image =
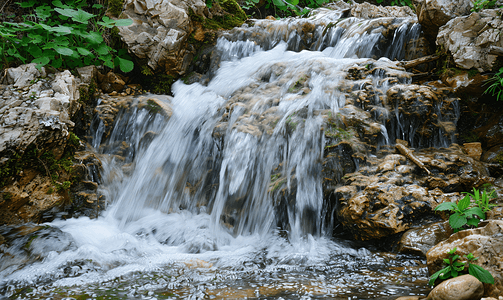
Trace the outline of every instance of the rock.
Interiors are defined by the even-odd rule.
[[[22,65],[16,68],[8,68],[6,71],[6,75],[5,79],[4,84],[10,84],[17,88],[23,88],[30,85],[34,83],[35,79],[46,76],[46,72],[44,67],[38,70],[35,63],[28,64]]]
[[[118,27],[122,39],[128,46],[129,51],[141,59],[145,60],[148,66],[155,71],[165,72],[172,75],[177,75],[182,74],[186,71],[188,64],[192,59],[193,54],[187,47],[187,40],[193,28],[189,10],[192,10],[193,14],[201,18],[206,18],[204,11],[208,9],[203,1],[199,0],[179,1],[181,0],[169,1],[126,0],[125,3],[125,9],[123,13],[134,21],[132,25],[125,27]]]
[[[470,71],[461,70],[458,75],[457,71],[453,74],[449,74],[449,72],[441,76],[442,82],[448,86],[450,86],[457,95],[467,94],[479,97],[484,93],[487,88],[485,85],[486,81],[491,77],[488,75],[481,75],[477,70],[475,75]]]
[[[502,8],[497,9],[486,9],[479,12],[474,12],[467,16],[459,17],[452,19],[440,28],[436,41],[437,45],[450,52],[456,64],[460,67],[466,69],[474,68],[481,72],[489,71],[493,70],[497,55],[489,54],[490,46],[503,47],[503,36],[499,35],[503,28],[503,22],[500,17],[503,12]]]
[[[96,78],[97,78],[99,72],[96,67],[97,66],[92,65],[84,67],[78,68],[77,67],[77,71],[81,79],[81,82],[85,84],[91,84],[92,80]]]
[[[410,229],[403,234],[397,250],[399,253],[412,254],[423,256],[426,256],[427,251],[440,242],[447,239],[453,232],[447,220],[446,221],[424,225],[418,228]]]
[[[378,6],[371,4],[367,2],[362,3],[355,3],[351,6],[350,15],[357,18],[368,19],[372,19],[386,17],[404,18],[408,18],[413,17],[414,19],[416,15],[409,6]]]
[[[445,24],[450,20],[457,17],[469,14],[473,5],[470,0],[413,0],[413,3],[416,8],[416,13],[420,24],[425,34],[431,38],[436,37],[440,27]]]
[[[503,145],[496,145],[485,151],[481,157],[481,161],[489,163],[502,164],[503,162]]]
[[[472,143],[467,143],[463,144],[463,149],[466,154],[474,159],[479,160],[480,160],[482,153],[482,147],[480,142],[474,142]]]
[[[428,251],[427,256],[427,264],[430,275],[442,269],[443,259],[449,256],[448,251],[454,248],[458,248],[456,253],[461,256],[471,253],[479,259],[473,262],[482,267],[491,273],[495,280],[495,285],[484,284],[484,296],[496,297],[503,294],[503,239],[500,237],[503,236],[503,220],[491,220],[486,223],[481,223],[479,228],[464,230],[455,233],[448,239],[440,243]]]
[[[476,278],[471,275],[464,275],[452,278],[442,282],[431,291],[426,300],[478,300],[483,296],[484,292],[484,287],[482,283]]]
[[[498,114],[494,114],[487,122],[485,126],[481,126],[473,131],[476,135],[480,137],[480,141],[481,141],[487,150],[500,145],[503,145],[503,115]]]

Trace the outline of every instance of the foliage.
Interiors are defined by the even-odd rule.
[[[264,8],[267,10],[272,10],[277,17],[284,17],[293,16],[304,15],[308,13],[310,8],[317,8],[325,4],[334,1],[332,0],[265,0]],[[258,0],[243,0],[241,6],[244,10],[249,10],[257,6],[261,2]]]
[[[460,200],[457,205],[455,202],[446,202],[442,203],[435,208],[435,211],[444,211],[448,210],[452,212],[452,214],[449,219],[449,224],[454,230],[456,232],[462,229],[462,227],[466,225],[473,226],[477,227],[481,219],[485,219],[485,214],[479,206],[471,207],[470,209],[471,200],[469,192],[465,197]]]
[[[489,93],[493,96],[496,96],[497,100],[502,100],[503,98],[503,67],[499,69],[499,70],[493,77],[488,80],[487,81],[488,85],[489,83],[491,84],[486,90],[484,93]]]
[[[466,192],[464,193],[466,194],[475,200],[475,204],[485,213],[491,210],[496,205],[489,203],[490,200],[496,198],[496,194],[495,190],[493,190],[488,193],[485,188],[483,192],[481,192],[475,188],[473,188],[473,194]]]
[[[461,272],[465,272],[465,274],[468,269],[468,273],[476,278],[483,283],[494,284],[494,279],[490,272],[477,265],[471,263],[479,258],[474,257],[472,253],[464,256],[465,260],[463,261],[460,260],[460,256],[456,254],[457,248],[449,250],[449,258],[442,260],[448,266],[435,273],[430,277],[429,285],[434,285],[435,281],[439,278],[443,280],[451,277],[454,278],[458,276]]]
[[[473,3],[473,8],[470,10],[473,12],[477,12],[483,9],[487,9],[494,8],[497,1],[498,0],[474,0]]]
[[[59,0],[51,1],[47,0],[41,1],[30,0],[19,4],[22,8],[31,9],[32,13],[25,16],[23,22],[4,22],[0,24],[0,55],[1,63],[6,66],[13,62],[20,62],[25,63],[30,62],[37,63],[38,68],[45,65],[49,65],[55,68],[73,68],[93,64],[97,65],[102,64],[110,68],[118,67],[124,72],[130,72],[133,68],[133,63],[127,55],[120,53],[108,46],[103,37],[104,30],[117,26],[126,26],[132,24],[132,20],[128,19],[113,20],[106,16],[99,19],[97,15],[88,12],[82,9],[87,6],[86,0],[72,0],[63,2]],[[103,8],[100,4],[94,4],[91,8],[98,9]]]
[[[412,9],[414,10],[415,9],[412,3],[412,0],[391,0],[390,5],[393,6],[408,6]],[[375,1],[379,4],[384,2],[384,0],[377,0]]]

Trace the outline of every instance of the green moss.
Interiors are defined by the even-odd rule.
[[[111,14],[116,17],[118,17],[121,13],[123,8],[124,2],[124,0],[109,0],[108,3],[108,8],[107,12]]]
[[[478,74],[479,74],[478,70],[474,69],[470,69],[468,72],[468,78],[472,78],[476,76]]]
[[[7,201],[11,200],[13,196],[11,193],[7,192],[3,193],[3,199]]]
[[[158,94],[171,94],[171,87],[173,84],[178,78],[174,77],[175,76],[165,74],[161,74],[152,79],[151,84],[152,88],[152,92]]]

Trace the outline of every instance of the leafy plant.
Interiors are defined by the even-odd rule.
[[[408,6],[412,9],[414,10],[415,9],[412,3],[412,0],[391,0],[390,5],[393,6]],[[380,4],[384,2],[384,0],[376,0],[377,3]]]
[[[503,67],[499,69],[499,70],[493,77],[487,80],[487,84],[491,84],[486,90],[484,93],[489,93],[493,96],[497,96],[496,97],[498,101],[503,99]]]
[[[429,285],[434,285],[435,281],[439,278],[443,280],[451,277],[454,278],[458,276],[462,272],[466,272],[467,269],[469,274],[473,276],[483,283],[494,284],[494,279],[491,273],[483,268],[477,265],[470,263],[478,259],[477,257],[474,257],[472,253],[464,256],[465,260],[463,261],[460,260],[460,256],[456,254],[457,248],[454,248],[449,251],[449,257],[442,261],[448,266],[435,273],[430,277]]]
[[[103,37],[103,32],[115,26],[126,26],[132,24],[132,20],[128,19],[113,20],[106,16],[98,19],[96,15],[83,10],[86,5],[86,0],[77,0],[65,1],[66,5],[59,0],[52,1],[51,4],[32,0],[19,3],[22,8],[32,9],[33,13],[25,16],[23,23],[6,22],[0,23],[0,58],[5,66],[14,61],[37,63],[38,68],[45,65],[50,65],[55,68],[71,68],[94,64],[103,64],[110,68],[118,67],[124,72],[130,72],[135,65],[124,52],[118,52],[107,45]],[[102,6],[95,3],[94,8]]]
[[[453,213],[449,219],[449,225],[453,228],[455,232],[460,231],[463,226],[468,225],[477,227],[481,219],[485,219],[485,214],[480,207],[476,206],[470,208],[471,201],[470,194],[468,194],[457,203],[453,202],[446,202],[442,203],[435,208],[435,211],[444,211],[448,210]]]
[[[473,188],[473,194],[466,192],[467,196],[471,197],[475,200],[475,204],[485,213],[491,210],[496,205],[489,203],[490,200],[496,198],[496,192],[493,190],[488,193],[485,188],[483,192],[481,192],[475,188]]]
[[[477,12],[483,9],[487,9],[494,8],[497,1],[498,0],[476,0],[474,1],[473,2],[474,7],[470,10],[473,12]]]

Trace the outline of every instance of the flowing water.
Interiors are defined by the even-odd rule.
[[[308,20],[257,21],[255,25],[234,30],[219,39],[215,53],[219,53],[207,85],[176,83],[173,87],[174,98],[158,97],[173,110],[169,118],[138,108],[119,115],[110,137],[103,137],[104,124],[95,126],[92,143],[102,160],[100,191],[107,198],[108,207],[97,219],[81,218],[54,221],[46,225],[61,231],[34,238],[28,245],[33,259],[19,256],[15,263],[1,264],[0,289],[7,296],[25,298],[161,299],[172,298],[208,299],[301,299],[320,298],[343,299],[393,299],[401,295],[424,295],[428,292],[425,262],[418,258],[382,252],[368,244],[361,244],[333,237],[335,221],[328,218],[323,198],[321,170],[326,139],[323,129],[327,115],[336,115],[347,101],[341,90],[348,69],[355,65],[386,64],[392,59],[404,59],[404,49],[420,30],[413,20],[387,18],[368,20],[342,18],[342,12],[323,13]],[[407,139],[400,128],[406,121],[387,110],[380,118],[387,119],[396,118],[397,129],[379,125],[381,146],[387,146],[398,134]],[[391,84],[376,74],[366,79],[376,90],[386,91]],[[115,146],[124,142],[130,146],[129,152],[120,158],[114,154]],[[314,34],[305,36],[300,33],[307,26],[315,26]],[[12,248],[3,250],[15,256],[23,251]],[[385,109],[377,96],[374,107]],[[402,84],[409,80],[404,74]]]

